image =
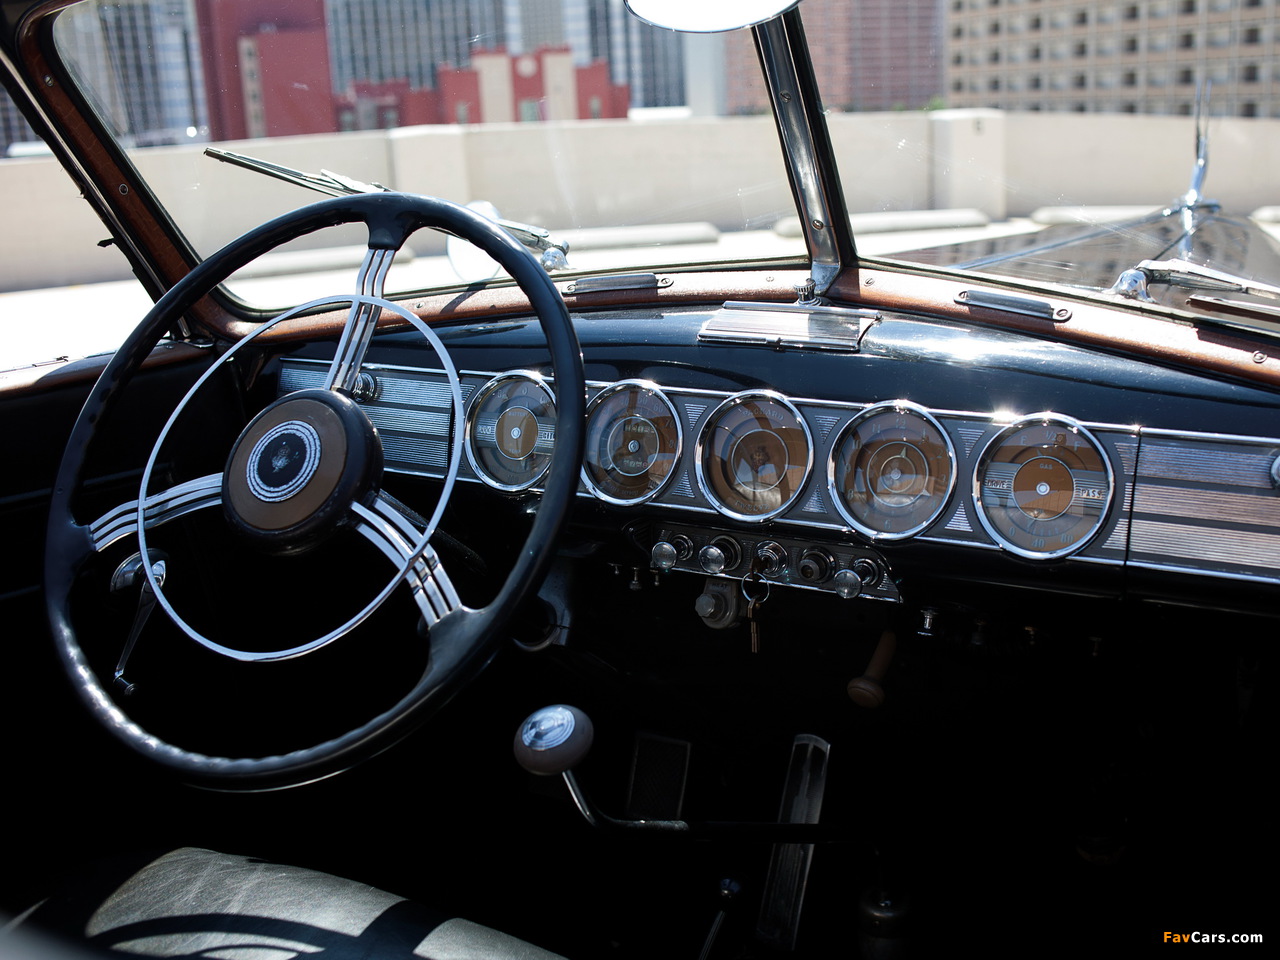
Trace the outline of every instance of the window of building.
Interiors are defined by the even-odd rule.
[[[988,89],[992,91],[999,91],[1001,87],[1001,81],[999,77],[991,77],[988,82]]]
[[[1042,88],[1042,77],[1039,75],[1033,75],[1028,78],[1028,88],[1034,90],[1038,90]]]
[[[1120,110],[1124,113],[1132,114],[1137,112],[1137,107],[1136,103],[1131,102],[1122,103]]]
[[[1028,28],[1031,30],[1040,30],[1042,26],[1042,18],[1038,15],[1032,15],[1028,21]]]
[[[1197,10],[1197,0],[1180,0],[1179,12],[1186,14],[1191,13],[1195,13]]]
[[[956,80],[952,82],[952,88],[953,92],[962,92],[964,87],[962,80]]]
[[[1177,78],[1178,83],[1184,85],[1188,85],[1195,82],[1194,68],[1182,68],[1178,71]]]
[[[996,48],[989,51],[988,56],[988,62],[993,63],[999,63],[1001,60],[1001,53],[1000,49]]]
[[[1245,102],[1240,105],[1240,116],[1245,117],[1254,117],[1258,116],[1257,104],[1253,102]]]
[[[1038,61],[1042,59],[1042,49],[1040,45],[1033,45],[1029,50],[1028,59],[1032,61]]]
[[[1001,32],[1001,25],[1000,21],[991,21],[988,26],[988,35],[999,35]]]
[[[958,66],[963,65],[964,58],[962,53],[954,53],[952,59],[952,64]]]
[[[1124,20],[1137,20],[1140,16],[1140,11],[1138,5],[1129,5],[1124,9],[1123,16]]]
[[[1088,56],[1088,44],[1083,41],[1076,43],[1073,48],[1073,55],[1078,58]]]
[[[1087,9],[1081,9],[1076,12],[1074,19],[1075,25],[1087,25],[1089,21],[1089,14]]]
[[[1086,74],[1075,74],[1072,79],[1072,86],[1076,89],[1082,89],[1086,88],[1088,84],[1088,80]]]
[[[1087,104],[1083,102],[1076,102],[1071,109],[1075,112],[1082,113],[1087,112]]]
[[[1137,75],[1135,71],[1125,71],[1122,76],[1122,84],[1125,86],[1132,87],[1137,85]]]
[[[1261,31],[1257,26],[1244,29],[1242,40],[1244,44],[1258,44],[1261,40]]]
[[[1190,115],[1192,112],[1192,105],[1189,103],[1179,103],[1176,108],[1176,113],[1179,115]]]
[[[1260,72],[1257,64],[1247,64],[1242,68],[1241,75],[1242,82],[1258,82]]]
[[[1195,47],[1196,43],[1196,38],[1194,33],[1184,33],[1179,36],[1178,45],[1180,49],[1191,49]]]
[[[1124,39],[1123,48],[1125,52],[1137,52],[1139,49],[1139,41],[1137,36],[1129,36]]]

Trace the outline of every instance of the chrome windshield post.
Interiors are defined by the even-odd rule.
[[[846,203],[835,165],[834,154],[798,10],[793,10],[752,28],[770,96],[806,244],[810,254],[816,295],[824,294],[840,271],[857,259]]]

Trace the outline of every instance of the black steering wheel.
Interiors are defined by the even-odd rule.
[[[129,747],[192,780],[230,789],[266,789],[311,781],[340,771],[406,736],[492,657],[505,625],[545,578],[576,490],[583,442],[585,387],[580,349],[563,300],[535,257],[492,221],[446,200],[379,192],[338,198],[299,209],[253,230],[199,264],[160,300],[112,358],[93,389],[75,424],[55,484],[47,533],[44,577],[47,612],[58,653],[79,695],[97,719]],[[89,664],[71,617],[71,593],[79,571],[94,555],[125,536],[138,537],[141,557],[149,557],[146,530],[190,512],[217,508],[240,536],[277,555],[302,554],[340,528],[355,529],[392,561],[395,572],[383,590],[342,625],[304,644],[264,653],[243,651],[204,636],[184,621],[167,598],[151,561],[139,565],[163,612],[189,637],[218,653],[239,660],[280,660],[301,656],[348,634],[396,590],[408,589],[429,629],[430,657],[421,678],[393,706],[337,737],[288,753],[257,757],[212,756],[174,746],[143,729],[123,711]],[[436,334],[420,319],[383,296],[382,285],[394,254],[414,231],[426,226],[472,242],[500,264],[528,297],[547,339],[557,390],[555,446],[542,497],[524,547],[494,599],[474,610],[461,603],[430,541],[457,473],[464,419],[457,374]],[[330,226],[363,222],[370,238],[356,293],[316,300],[274,318],[228,349],[201,377],[171,415],[152,450],[137,498],[90,522],[81,522],[73,510],[84,481],[87,455],[134,374],[177,319],[236,270],[287,241]],[[284,395],[261,411],[241,432],[223,471],[150,492],[157,454],[189,401],[216,370],[266,329],[307,310],[349,303],[348,318],[321,386]],[[363,359],[380,316],[390,312],[413,326],[434,345],[451,381],[453,439],[444,489],[434,515],[426,523],[381,493],[382,455],[377,433],[354,399]]]

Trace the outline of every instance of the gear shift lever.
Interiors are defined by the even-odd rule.
[[[516,761],[526,770],[537,775],[555,775],[565,773],[577,765],[590,750],[594,737],[594,727],[589,717],[578,708],[566,705],[553,705],[536,710],[518,727],[513,744]]]

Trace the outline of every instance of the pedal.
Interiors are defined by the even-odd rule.
[[[794,950],[796,942],[806,886],[814,849],[814,844],[781,843],[773,846],[756,931],[758,939],[781,950]],[[826,741],[813,735],[801,734],[794,739],[778,822],[816,824],[819,819],[825,787],[830,746]]]
[[[691,747],[689,742],[640,732],[636,738],[625,810],[627,818],[639,820],[675,820],[681,818],[687,779]]]

